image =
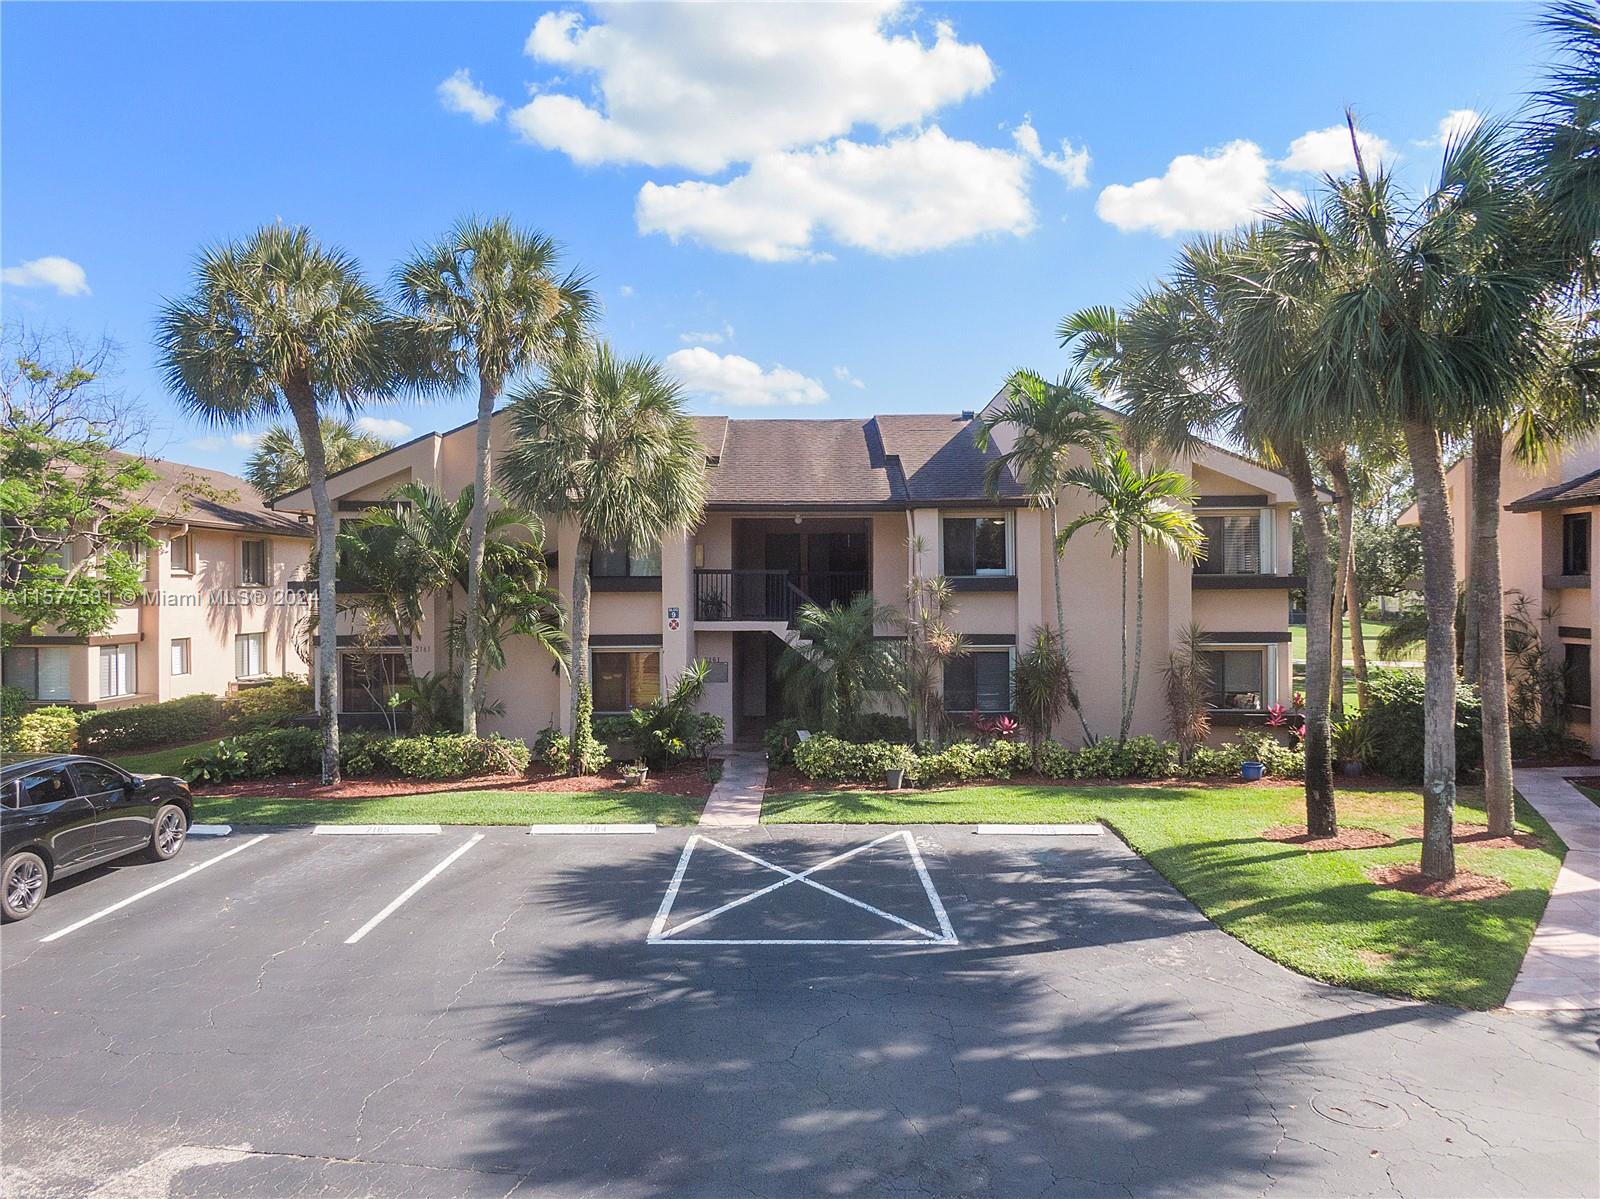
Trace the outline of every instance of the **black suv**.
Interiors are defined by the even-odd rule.
[[[76,755],[47,755],[21,759],[0,768],[0,914],[6,922],[25,919],[39,908],[51,880],[66,877],[139,850],[156,862],[172,858],[182,849],[192,814],[192,798],[185,782],[165,775],[133,775],[99,758]]]

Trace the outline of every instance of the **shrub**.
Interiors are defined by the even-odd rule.
[[[883,783],[886,769],[897,768],[906,770],[909,777],[915,766],[916,758],[910,746],[883,742],[857,744],[826,734],[817,734],[793,749],[794,766],[812,780],[834,782]]]
[[[570,745],[570,756],[564,769],[571,773],[596,773],[608,763],[604,747],[596,738],[592,726],[593,714],[592,691],[586,683],[577,689],[574,736]]]
[[[240,733],[287,725],[294,717],[311,712],[314,708],[314,693],[311,684],[292,676],[283,676],[258,685],[240,689],[222,701],[222,719],[229,733]]]
[[[1193,752],[1185,773],[1190,777],[1206,779],[1213,778],[1237,778],[1248,755],[1244,747],[1236,743],[1228,743],[1219,747],[1197,746]]]
[[[16,730],[6,739],[8,752],[18,754],[73,752],[79,721],[78,713],[65,706],[48,706],[27,712],[18,719]]]
[[[319,731],[311,728],[263,729],[222,740],[214,748],[185,758],[181,773],[191,783],[215,783],[244,778],[256,778],[313,773],[321,768],[321,739]]]
[[[1372,744],[1367,766],[1397,781],[1418,782],[1422,781],[1425,738],[1423,704],[1425,685],[1422,672],[1376,668],[1369,673],[1367,706],[1363,712],[1363,722],[1370,724]],[[1457,777],[1474,777],[1481,763],[1481,705],[1475,688],[1460,684],[1457,689],[1456,722]]]
[[[216,734],[222,718],[222,706],[214,695],[202,694],[157,703],[99,711],[88,716],[79,723],[79,743],[86,752],[100,753],[133,749],[140,750],[199,741]]]
[[[926,786],[948,782],[966,782],[981,778],[1008,778],[1016,772],[1028,769],[1031,764],[1031,753],[1028,746],[1018,742],[998,740],[986,745],[970,742],[957,742],[938,752],[918,756],[908,774],[908,780],[919,786]]]
[[[1303,778],[1305,770],[1305,757],[1303,748],[1284,745],[1269,733],[1247,732],[1240,736],[1240,748],[1247,760],[1260,761],[1265,767],[1267,775],[1276,778]]]
[[[28,699],[27,693],[21,688],[8,685],[0,685],[0,738],[9,738],[15,731],[27,707]]]
[[[478,737],[462,734],[437,734],[380,739],[376,751],[382,765],[400,777],[422,779],[452,779],[479,775],[518,773],[526,770],[530,759],[529,750],[524,742],[495,735]]]
[[[597,739],[608,744],[630,741],[634,734],[634,723],[631,715],[620,715],[602,716],[592,720],[592,728]]]
[[[709,679],[709,664],[698,659],[686,668],[666,694],[629,714],[630,728],[627,737],[635,751],[651,766],[659,768],[670,766],[690,756],[703,757],[710,745],[720,742],[723,735],[723,721],[713,714],[700,713],[694,710],[705,693]]]
[[[369,776],[380,773],[385,768],[384,745],[391,739],[388,735],[369,731],[352,730],[340,734],[340,764],[342,773],[354,777]]]
[[[1108,738],[1076,750],[1067,749],[1055,743],[1048,745],[1041,755],[1044,771],[1049,777],[1074,779],[1163,778],[1174,775],[1177,759],[1177,747],[1175,743],[1161,741],[1148,735],[1140,735],[1121,743]]]
[[[800,744],[799,732],[809,727],[806,722],[793,719],[786,719],[776,722],[767,728],[763,734],[763,740],[768,750],[769,764],[774,767],[793,765],[795,747]]]
[[[568,774],[571,763],[572,748],[571,739],[551,725],[541,731],[533,746],[532,755],[554,772]],[[591,750],[581,765],[582,774],[598,774],[608,763],[603,747],[596,741],[591,741]]]

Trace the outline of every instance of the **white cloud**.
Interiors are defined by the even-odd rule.
[[[1012,153],[953,139],[935,127],[875,146],[841,140],[809,150],[761,155],[746,173],[722,184],[693,181],[664,186],[646,182],[637,199],[635,214],[640,233],[662,233],[767,262],[825,256],[812,245],[818,236],[877,254],[899,255],[941,248],[992,233],[1026,234],[1035,223],[1026,188],[1027,163]]]
[[[1088,174],[1091,158],[1087,148],[1074,148],[1069,140],[1062,139],[1059,153],[1047,153],[1043,150],[1040,138],[1029,117],[1025,117],[1022,123],[1012,130],[1013,140],[1023,155],[1036,164],[1060,176],[1071,189],[1088,187]]]
[[[1248,221],[1274,201],[1274,190],[1269,181],[1269,162],[1255,142],[1237,140],[1201,155],[1181,155],[1171,161],[1164,175],[1125,185],[1110,185],[1101,192],[1095,208],[1099,217],[1123,231],[1152,230],[1166,237],[1185,231],[1223,231]],[[1295,193],[1280,189],[1285,198],[1298,198]]]
[[[1276,165],[1287,171],[1339,176],[1355,170],[1356,163],[1347,126],[1341,124],[1314,131],[1309,131],[1291,142],[1287,156]],[[1379,161],[1393,158],[1393,147],[1382,137],[1358,129],[1357,136],[1363,159],[1369,168],[1376,167]]]
[[[594,73],[594,93],[585,97],[547,90],[509,113],[509,121],[524,139],[565,153],[580,163],[635,162],[659,167],[675,164],[706,175],[769,153],[831,140],[865,124],[885,133],[920,123],[944,106],[985,90],[994,80],[994,67],[981,46],[961,42],[947,22],[933,23],[930,40],[916,25],[916,12],[901,0],[873,0],[869,3],[822,5],[625,4],[605,7],[602,20],[588,24],[576,11],[547,12],[538,19],[523,49],[531,58],[575,74]]]
[[[391,440],[399,441],[412,433],[412,427],[399,419],[374,417],[367,414],[357,418],[356,425],[363,432]]]
[[[635,294],[634,288],[628,284],[622,284],[619,288],[619,295],[624,298],[630,297]]]
[[[765,371],[754,361],[738,355],[721,355],[702,347],[674,351],[665,361],[666,366],[678,375],[687,391],[730,406],[768,406],[813,404],[825,402],[829,395],[819,381],[779,365]]]
[[[679,335],[680,342],[691,345],[699,344],[704,345],[720,344],[725,341],[730,342],[734,339],[735,333],[733,326],[729,323],[725,322],[720,330],[711,330],[699,332],[684,332]]]
[[[253,450],[259,443],[263,435],[262,431],[242,432],[232,434],[228,440],[234,447],[245,450]]]
[[[857,389],[865,389],[865,382],[854,375],[848,367],[843,365],[835,365],[833,369],[834,378]]]
[[[223,438],[216,436],[207,436],[199,438],[191,439],[188,443],[189,447],[195,450],[206,453],[215,453],[224,449],[227,443]]]
[[[1450,110],[1438,123],[1435,136],[1418,144],[1441,147],[1465,135],[1482,123],[1483,117],[1478,111],[1468,108]]]
[[[475,123],[484,124],[494,121],[504,102],[499,98],[485,92],[474,82],[468,69],[462,68],[438,85],[437,92],[441,102],[447,110],[469,116]]]
[[[0,271],[0,282],[17,287],[48,287],[67,297],[91,294],[84,269],[74,261],[60,256],[44,256]]]

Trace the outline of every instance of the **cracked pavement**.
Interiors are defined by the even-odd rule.
[[[320,837],[289,831],[48,945],[38,939],[157,881],[163,866],[125,865],[65,883],[34,919],[0,933],[0,1186],[11,1196],[741,1196],[1600,1195],[1600,1015],[1466,1013],[1327,987],[1286,972],[1218,931],[1116,838],[976,837],[964,826],[913,829],[959,945],[647,945],[646,935],[691,829],[647,837],[529,837],[523,829],[497,829],[353,947],[343,939],[472,833],[453,828],[436,837]],[[905,931],[808,887],[793,885],[696,927],[712,937],[899,937]],[[900,857],[871,852],[817,876],[843,892],[922,924],[928,900]],[[798,871],[888,830],[790,826],[719,832],[731,844]],[[731,854],[695,855],[672,914],[684,921],[774,880]],[[239,843],[238,836],[185,849],[188,865]]]

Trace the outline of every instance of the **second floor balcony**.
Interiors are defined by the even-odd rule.
[[[695,620],[700,623],[726,621],[760,621],[790,623],[803,603],[811,602],[824,607],[834,603],[844,604],[870,588],[868,571],[794,571],[779,569],[700,569],[695,571]]]

